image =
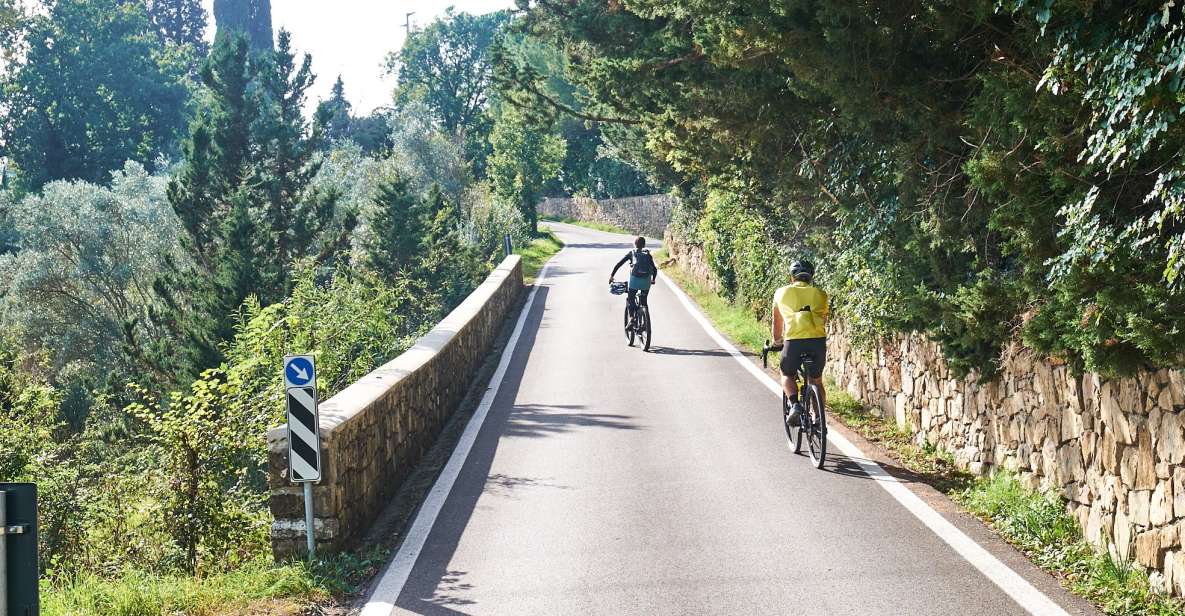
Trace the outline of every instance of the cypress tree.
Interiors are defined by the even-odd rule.
[[[352,119],[350,113],[352,107],[344,95],[344,83],[341,76],[339,75],[332,89],[330,98],[321,102],[318,107],[318,114],[323,114],[324,118],[326,145],[351,136]]]
[[[255,52],[271,51],[273,47],[273,34],[271,18],[270,0],[214,0],[213,9],[217,27],[216,40],[238,34],[245,34],[249,41],[251,50]]]

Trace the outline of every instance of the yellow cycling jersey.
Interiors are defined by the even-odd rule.
[[[773,304],[779,311],[783,319],[783,337],[788,340],[799,339],[826,338],[825,324],[829,309],[827,296],[825,292],[805,282],[796,281],[791,284],[777,289],[774,295]]]

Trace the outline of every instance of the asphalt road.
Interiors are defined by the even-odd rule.
[[[568,247],[554,259],[535,296],[496,397],[403,585],[397,587],[396,613],[449,614],[1020,614],[1027,611],[842,454],[833,456],[822,472],[788,449],[776,397],[712,339],[662,280],[650,295],[655,334],[651,353],[627,347],[621,329],[624,298],[607,293],[607,273],[628,248],[628,238],[560,224],[556,228]],[[1084,611],[1046,579],[1033,582],[1073,614]]]

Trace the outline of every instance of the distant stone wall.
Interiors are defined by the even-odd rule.
[[[599,222],[616,226],[631,232],[654,237],[662,237],[665,229],[669,222],[676,201],[675,197],[665,194],[596,200],[584,197],[566,198],[546,198],[538,205],[538,212],[540,216]]]
[[[719,286],[712,273],[702,246],[687,241],[677,233],[668,228],[663,237],[663,242],[672,261],[694,278],[712,290],[719,291]]]
[[[1154,587],[1185,597],[1185,371],[1161,370],[1121,379],[1105,379],[1094,373],[1075,377],[1069,369],[1013,347],[1006,351],[1001,373],[988,383],[980,384],[974,375],[959,379],[951,372],[938,344],[918,335],[898,335],[869,355],[854,348],[843,324],[833,320],[829,327],[827,373],[846,391],[925,442],[953,454],[959,466],[983,475],[998,467],[1016,472],[1030,486],[1057,490],[1063,495],[1088,540],[1150,570]],[[673,257],[693,275],[711,277],[700,253],[676,240],[668,242]]]
[[[313,488],[315,505],[314,536],[319,550],[338,551],[348,548],[364,533],[432,443],[445,422],[459,404],[497,336],[505,317],[518,303],[524,288],[520,256],[510,256],[460,305],[410,349],[320,405],[320,428],[322,443],[323,479]],[[302,488],[288,481],[288,448],[286,428],[278,427],[268,431],[270,507],[274,520],[271,533],[273,553],[277,560],[306,551]]]

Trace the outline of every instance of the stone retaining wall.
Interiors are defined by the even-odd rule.
[[[665,194],[596,200],[584,197],[566,198],[546,198],[538,205],[538,212],[541,217],[548,217],[599,222],[616,226],[631,232],[654,237],[662,237],[676,202],[675,197]]]
[[[473,293],[412,348],[320,404],[320,429],[322,442],[323,480],[314,487],[315,514],[314,535],[319,550],[338,551],[348,548],[366,531],[434,440],[442,426],[460,402],[491,347],[506,316],[517,305],[524,288],[520,256],[507,257]],[[271,533],[273,553],[277,560],[305,552],[302,487],[288,482],[288,445],[285,427],[268,430],[270,507],[274,520]]]
[[[959,466],[983,475],[997,468],[1015,472],[1031,487],[1058,490],[1089,540],[1122,559],[1133,560],[1150,571],[1154,587],[1185,597],[1185,370],[1163,370],[1143,373],[1131,378],[1107,379],[1091,373],[1076,378],[1067,367],[1041,359],[1015,346],[1006,350],[1001,374],[983,385],[973,375],[959,379],[952,374],[938,344],[918,335],[897,336],[881,345],[873,354],[854,349],[841,322],[829,325],[827,373],[845,390],[914,435],[918,442],[927,442],[953,454]],[[700,254],[676,241],[670,243],[672,256],[695,276],[709,271]]]

